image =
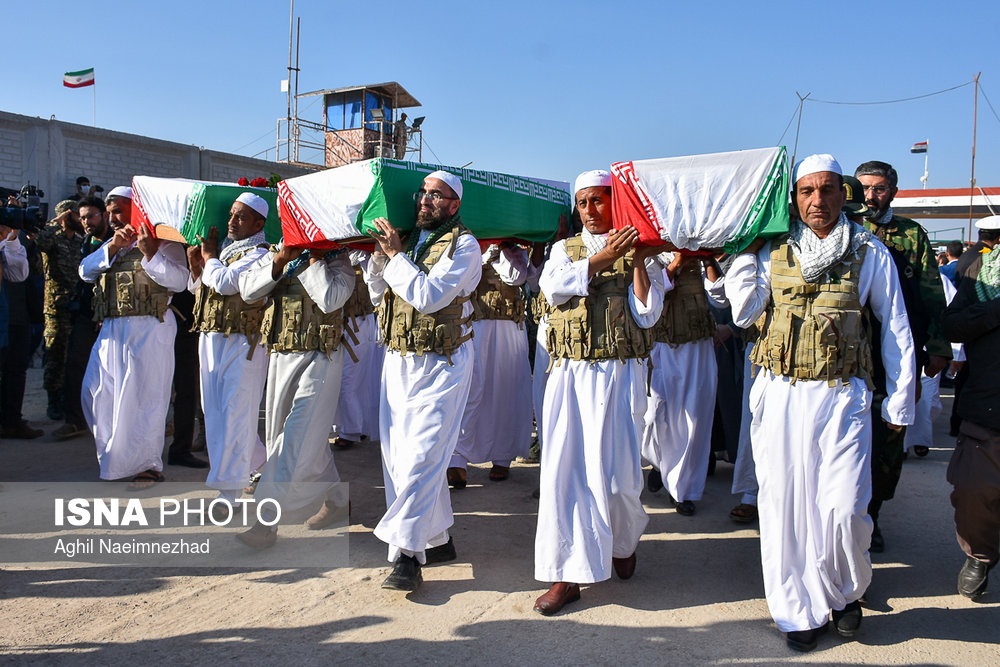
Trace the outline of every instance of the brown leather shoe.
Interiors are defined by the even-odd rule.
[[[277,530],[258,522],[247,531],[235,535],[237,539],[247,545],[255,549],[265,549],[271,547],[276,543],[277,537]]]
[[[534,610],[543,615],[549,616],[557,613],[567,604],[576,601],[580,599],[580,589],[578,584],[563,582],[558,582],[551,585],[549,590],[535,601]]]
[[[346,507],[337,505],[331,501],[326,500],[321,507],[315,514],[305,521],[305,524],[309,530],[317,530],[325,528],[338,520],[350,516],[350,502]]]
[[[450,486],[456,489],[464,489],[467,485],[467,474],[466,469],[458,467],[448,467],[446,473],[447,481]]]
[[[625,558],[612,558],[612,561],[614,569],[619,578],[625,580],[633,576],[636,565],[636,556],[635,553]]]

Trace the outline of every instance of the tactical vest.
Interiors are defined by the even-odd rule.
[[[508,320],[517,323],[519,328],[523,328],[525,316],[526,301],[522,287],[509,285],[503,282],[494,268],[489,263],[483,265],[481,279],[473,296],[473,321],[490,320]]]
[[[99,323],[108,318],[135,316],[153,316],[161,321],[169,305],[170,293],[166,288],[153,281],[141,266],[143,255],[138,247],[134,247],[121,258],[113,262],[112,266],[99,277],[95,284],[93,299],[94,321]]]
[[[544,319],[548,317],[552,310],[552,308],[545,297],[543,293],[539,292],[530,300],[530,306],[533,318],[536,323],[540,322]]]
[[[202,283],[197,292],[193,312],[192,332],[217,332],[227,336],[233,333],[241,334],[246,337],[250,346],[248,360],[252,359],[254,352],[262,337],[261,330],[266,300],[262,299],[252,303],[245,302],[239,293],[231,295],[222,295]],[[250,250],[236,254],[224,262],[228,266],[244,257]]]
[[[716,322],[710,311],[700,268],[700,261],[690,261],[678,270],[675,276],[674,287],[665,297],[662,315],[653,329],[656,342],[668,344],[674,346],[713,337],[716,329]]]
[[[863,378],[871,389],[872,360],[867,317],[860,301],[859,277],[866,246],[860,248],[855,259],[848,263],[842,263],[829,272],[829,283],[806,283],[785,236],[771,251],[771,302],[766,310],[759,339],[754,347],[751,362],[792,380],[826,380],[832,388],[839,380],[846,385],[851,377]]]
[[[449,304],[436,312],[427,314],[421,313],[391,290],[387,289],[380,304],[378,319],[382,337],[388,347],[404,356],[410,351],[419,357],[429,352],[445,356],[451,365],[451,354],[474,336],[471,327],[463,335],[463,328],[469,325],[472,316],[463,317],[463,305],[471,299],[471,295],[457,297]],[[440,237],[415,264],[426,274],[446,253],[451,259],[461,235],[472,233],[459,225]]]
[[[344,317],[351,320],[362,318],[375,312],[375,308],[372,303],[367,284],[364,279],[362,267],[358,265],[353,266],[355,277],[355,286],[353,292],[343,307]]]
[[[275,286],[263,314],[261,333],[270,351],[282,353],[317,351],[329,354],[339,349],[343,331],[343,310],[339,309],[325,314],[310,297],[296,276],[299,272],[290,276],[283,276]],[[271,252],[275,254],[276,248],[272,247]]]
[[[551,358],[595,361],[611,359],[647,358],[655,343],[652,329],[643,329],[634,321],[629,304],[629,287],[632,283],[634,250],[630,250],[625,256],[617,259],[612,266],[597,273],[590,279],[587,297],[574,296],[561,305],[554,307],[549,315],[546,346]],[[587,250],[580,235],[566,240],[564,249],[572,262],[587,258]]]

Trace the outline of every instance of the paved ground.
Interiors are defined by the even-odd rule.
[[[729,494],[732,466],[721,463],[693,517],[682,517],[667,507],[664,493],[644,496],[651,523],[639,547],[637,575],[625,583],[616,579],[584,588],[582,599],[556,617],[544,618],[530,611],[534,600],[546,588],[532,577],[538,466],[515,466],[510,481],[490,483],[485,468],[470,469],[470,487],[453,494],[458,562],[425,568],[423,588],[407,596],[378,588],[389,570],[383,545],[371,533],[384,507],[378,447],[368,444],[336,454],[342,476],[351,482],[350,567],[329,570],[301,569],[251,571],[188,569],[5,567],[0,572],[0,652],[5,662],[117,664],[172,660],[180,664],[213,662],[294,664],[303,662],[454,663],[464,661],[536,664],[768,664],[784,662],[835,664],[1000,665],[1000,580],[979,604],[956,594],[956,574],[964,558],[955,541],[945,471],[953,442],[939,419],[936,446],[927,458],[907,461],[897,498],[884,508],[882,522],[888,550],[875,558],[875,577],[863,626],[855,642],[825,635],[816,651],[805,656],[791,652],[769,617],[763,596],[756,529],[734,525],[726,515],[737,500]],[[83,437],[59,444],[47,436],[38,440],[0,442],[4,464],[0,480],[98,481],[91,438]],[[56,425],[45,421],[39,369],[30,371],[26,417],[50,433]],[[165,473],[173,481],[203,479],[203,472],[167,466]]]

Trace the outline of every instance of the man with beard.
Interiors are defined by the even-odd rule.
[[[881,322],[881,354],[886,373],[887,397],[875,419],[884,420],[892,430],[913,420],[916,368],[904,303],[890,254],[864,228],[847,220],[841,209],[845,201],[841,167],[831,155],[809,155],[793,170],[793,209],[796,215],[788,234],[771,240],[757,240],[734,260],[725,282],[736,326],[748,327],[764,315],[751,361],[761,367],[750,392],[751,440],[759,487],[759,521],[763,578],[769,610],[792,650],[811,651],[832,617],[838,634],[853,637],[861,624],[860,598],[870,583],[872,569],[868,553],[872,524],[866,509],[871,496],[870,456],[872,435],[870,342],[865,324],[866,308]]]
[[[646,405],[646,380],[649,372],[648,359],[655,340],[651,329],[661,315],[663,300],[662,271],[653,256],[659,248],[632,249],[639,233],[631,226],[612,231],[611,173],[599,169],[583,173],[575,180],[575,203],[584,227],[581,234],[555,244],[538,283],[551,308],[548,317],[547,348],[553,362],[545,392],[542,421],[544,449],[541,461],[540,492],[535,547],[535,578],[552,585],[535,602],[534,611],[549,616],[580,597],[580,584],[608,580],[613,569],[620,579],[630,579],[636,567],[635,551],[648,520],[639,498],[642,487],[640,452],[641,427]]]
[[[54,420],[62,420],[65,415],[64,374],[67,358],[67,346],[72,328],[70,305],[78,280],[77,270],[82,257],[81,251],[83,235],[83,229],[78,215],[76,201],[66,200],[56,205],[57,216],[36,237],[36,245],[43,255],[45,279],[44,300],[45,329],[44,333],[46,351],[43,378],[43,385],[48,395],[47,417]]]
[[[93,285],[79,279],[78,273],[79,261],[74,269],[76,284],[67,309],[71,322],[64,373],[64,415],[65,423],[52,433],[59,440],[75,437],[88,432],[81,402],[81,387],[91,350],[97,338],[99,327],[93,320],[92,298],[93,294]],[[111,238],[114,230],[109,221],[108,204],[96,197],[86,197],[76,205],[84,235],[80,248],[81,260]],[[129,224],[131,205],[131,188],[119,187],[109,193],[108,200],[113,210],[114,223],[120,227]]]
[[[862,184],[868,212],[863,225],[889,249],[903,294],[917,357],[918,370],[922,368],[927,377],[933,377],[945,368],[952,357],[951,345],[941,333],[941,316],[946,303],[935,254],[925,230],[915,221],[893,214],[891,202],[897,192],[898,173],[891,165],[878,161],[869,161],[858,166],[854,175]],[[879,525],[879,516],[882,503],[893,498],[902,470],[905,429],[891,430],[885,427],[880,420],[874,420],[872,448],[872,498],[868,511],[875,523],[871,543],[872,552],[879,553],[884,550],[884,541]],[[875,386],[872,409],[877,415],[886,396],[885,369],[881,366],[876,335],[873,339],[874,382]]]
[[[133,476],[133,489],[145,489],[162,480],[164,429],[169,402],[174,359],[171,349],[177,323],[169,307],[171,294],[186,288],[188,273],[183,246],[178,243],[158,240],[145,225],[136,232],[127,221],[131,211],[131,189],[116,190],[111,215],[114,235],[96,250],[86,255],[80,265],[79,274],[84,281],[95,284],[93,299],[94,320],[100,324],[100,331],[91,352],[83,383],[82,402],[85,418],[95,437],[101,478],[110,480]],[[83,200],[80,205],[81,213],[87,208]]]
[[[459,211],[463,190],[461,180],[450,172],[436,171],[428,175],[416,195],[418,207],[416,227],[404,241],[386,218],[374,219],[377,248],[369,263],[368,281],[373,301],[379,304],[379,322],[386,351],[383,369],[380,406],[380,430],[387,510],[374,531],[377,537],[388,544],[388,560],[395,565],[381,587],[404,591],[415,591],[422,581],[421,566],[457,558],[448,530],[454,521],[445,473],[459,436],[463,411],[469,393],[474,365],[471,323],[473,307],[470,301],[482,274],[482,258],[477,240],[462,226]]]
[[[232,505],[241,493],[252,472],[264,463],[266,453],[257,433],[258,413],[267,373],[267,352],[261,343],[264,300],[248,304],[239,294],[239,276],[269,252],[263,232],[269,207],[264,198],[245,191],[232,203],[228,225],[228,234],[219,251],[218,228],[212,227],[206,238],[199,237],[200,245],[187,249],[191,275],[188,288],[196,294],[192,330],[200,332],[198,347],[202,407],[205,415],[206,442],[211,468],[205,484],[219,491],[219,497]]]
[[[322,508],[307,521],[311,528],[329,525],[348,508],[348,499],[328,443],[332,411],[338,403],[344,360],[342,308],[354,290],[354,272],[345,251],[294,248],[280,244],[251,264],[238,278],[240,296],[248,303],[268,298],[261,334],[270,350],[266,389],[266,435],[267,463],[254,495],[258,503],[268,498],[277,502],[283,512],[294,512],[324,497]],[[236,536],[245,544],[258,550],[275,545],[278,527],[259,521],[251,529]],[[261,517],[266,523],[278,517],[265,515]]]

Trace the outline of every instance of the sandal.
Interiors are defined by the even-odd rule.
[[[493,465],[488,477],[492,481],[503,481],[509,478],[510,468],[505,466]]]
[[[154,486],[156,483],[163,482],[165,478],[161,472],[150,469],[136,475],[128,486],[128,490],[133,491],[139,491],[148,489]]]
[[[244,493],[250,495],[254,495],[255,491],[260,480],[263,474],[259,471],[255,471],[250,474],[248,486],[243,489]]]
[[[756,506],[751,504],[741,503],[732,510],[729,515],[734,522],[745,524],[752,523],[758,519],[758,510]]]

